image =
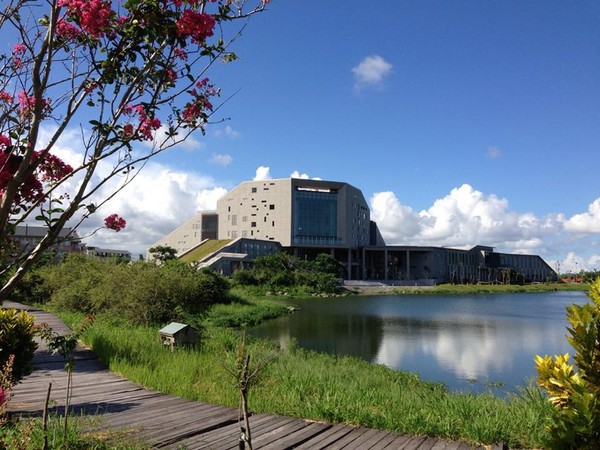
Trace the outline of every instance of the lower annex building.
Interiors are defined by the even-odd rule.
[[[298,257],[311,259],[320,253],[329,253],[344,265],[346,280],[376,280],[397,284],[433,284],[447,282],[461,283],[538,282],[558,279],[555,271],[538,255],[498,253],[492,247],[479,245],[468,250],[440,247],[386,245],[376,223],[371,220],[369,207],[360,189],[344,182],[289,178],[243,182],[217,201],[217,210],[201,212],[155,244],[176,248],[179,257],[188,257],[210,239],[223,241],[223,246],[198,259],[199,264],[211,266],[226,274],[247,263],[257,256],[283,250]]]

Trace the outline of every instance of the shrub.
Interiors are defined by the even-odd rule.
[[[18,311],[15,309],[0,309],[0,367],[4,366],[8,361],[11,355],[15,355],[12,367],[12,375],[14,382],[31,372],[31,366],[30,362],[38,345],[34,342],[35,328],[33,316],[25,311]]]
[[[257,277],[254,270],[250,269],[239,269],[234,272],[231,277],[232,284],[239,286],[255,286],[261,284]]]
[[[573,357],[574,364],[571,363],[569,354],[554,356],[536,357],[539,384],[544,387],[550,396],[549,400],[554,407],[553,420],[548,427],[551,440],[548,444],[548,448],[561,449],[596,450],[600,448],[600,277],[590,287],[588,295],[592,302],[581,306],[575,304],[567,307],[567,318],[570,325],[568,340],[576,352]]]
[[[69,254],[62,263],[52,267],[47,267],[37,272],[44,280],[42,289],[49,295],[51,303],[61,309],[68,311],[78,311],[88,313],[99,312],[90,301],[90,292],[97,286],[103,284],[107,270],[107,262],[79,254]]]

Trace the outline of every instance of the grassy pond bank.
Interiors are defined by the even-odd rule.
[[[327,355],[297,348],[293,342],[281,350],[276,343],[247,338],[247,347],[252,363],[264,365],[250,395],[250,409],[258,413],[272,413],[300,417],[312,420],[357,425],[406,433],[458,439],[479,444],[505,443],[512,448],[541,448],[547,436],[545,426],[551,418],[551,407],[544,394],[535,386],[526,386],[517,394],[502,398],[489,394],[453,394],[441,384],[420,380],[417,374],[394,370],[381,365],[373,365],[356,358]],[[239,396],[229,371],[235,363],[244,324],[251,325],[286,313],[300,301],[288,295],[260,296],[259,292],[237,291],[237,301],[227,305],[214,305],[204,316],[189,319],[204,330],[201,345],[194,349],[178,349],[172,353],[164,349],[158,337],[156,327],[132,326],[124,321],[99,314],[94,324],[84,335],[84,340],[112,370],[149,388],[191,399],[234,407],[238,406]],[[520,292],[521,286],[444,286],[437,288],[424,288],[429,295],[439,289],[439,293],[496,292]],[[84,316],[74,313],[59,313],[69,326],[75,326]],[[526,291],[565,289],[560,285],[526,287]],[[585,290],[585,285],[567,287]],[[407,293],[416,294],[414,287]]]

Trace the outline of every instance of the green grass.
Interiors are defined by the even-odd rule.
[[[542,283],[538,284],[519,285],[481,284],[443,284],[430,287],[422,287],[400,286],[391,288],[382,293],[389,294],[416,294],[439,295],[461,295],[491,293],[515,293],[538,292],[565,291],[586,291],[590,288],[588,283],[571,284],[559,283]],[[368,289],[362,293],[369,295]],[[372,289],[376,290],[377,286]]]
[[[180,257],[181,261],[186,262],[193,262],[198,261],[202,259],[221,248],[225,245],[231,242],[231,240],[209,240],[181,258]]]
[[[220,304],[212,305],[207,311],[203,319],[205,324],[209,325],[225,327],[239,327],[255,325],[266,320],[275,318],[289,313],[289,307],[286,301],[280,297],[261,297],[253,295],[238,289],[232,289],[231,294],[232,300],[230,304]]]
[[[63,435],[64,418],[54,415],[49,415],[47,436],[48,450],[61,450],[65,449],[78,450],[141,450],[150,449],[151,447],[132,440],[130,436],[124,436],[118,433],[105,431],[98,433],[84,431],[98,423],[102,419],[95,417],[69,416],[69,425],[66,446]],[[4,450],[39,450],[43,448],[44,436],[41,418],[28,419],[22,418],[17,420],[4,423],[0,427],[0,448]]]
[[[502,441],[512,447],[533,448],[542,446],[546,434],[544,425],[550,420],[551,406],[537,388],[531,387],[521,395],[503,399],[490,394],[479,395],[450,393],[443,385],[423,381],[415,374],[398,371],[350,357],[338,357],[298,349],[290,342],[283,351],[270,342],[249,340],[248,347],[253,363],[268,361],[250,395],[250,407],[255,412],[280,414],[339,423],[343,423],[413,434],[421,434],[486,444]],[[241,333],[229,329],[206,327],[200,349],[180,349],[172,353],[163,348],[157,334],[158,328],[133,327],[113,319],[99,317],[92,328],[84,335],[85,340],[112,370],[149,388],[194,400],[236,407],[239,397],[228,369],[233,367]],[[76,322],[77,318],[71,315],[65,321]]]

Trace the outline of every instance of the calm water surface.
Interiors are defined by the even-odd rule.
[[[292,337],[300,347],[341,355],[351,355],[394,368],[416,372],[425,380],[439,381],[456,391],[480,392],[489,389],[500,395],[514,391],[527,383],[527,378],[536,377],[534,355],[573,352],[565,338],[566,330],[565,306],[574,303],[584,304],[587,300],[584,292],[553,292],[547,293],[493,294],[461,296],[362,296],[333,299],[310,299],[298,301],[299,312],[263,324],[248,331],[253,335],[277,340],[284,346]]]

